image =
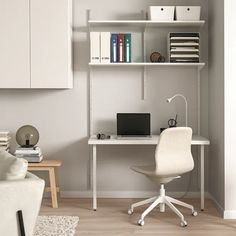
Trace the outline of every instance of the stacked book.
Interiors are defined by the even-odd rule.
[[[129,63],[132,61],[131,58],[131,33],[121,33],[101,32],[90,32],[90,57],[91,55],[90,62],[93,63]]]
[[[3,132],[0,132],[0,151],[2,150],[9,151],[9,143],[10,139],[9,132],[7,131]]]
[[[23,158],[29,162],[33,163],[37,163],[42,161],[43,159],[43,157],[41,149],[39,147],[35,146],[36,147],[18,147],[15,152],[15,156],[19,158]]]
[[[170,33],[169,36],[169,60],[170,62],[179,63],[189,63],[187,62],[194,63],[198,63],[200,60],[200,34],[198,33]]]

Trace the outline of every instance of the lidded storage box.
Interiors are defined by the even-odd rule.
[[[149,20],[158,21],[173,21],[174,19],[174,15],[175,7],[173,6],[149,6],[148,13],[148,18]]]
[[[201,6],[176,6],[176,20],[179,21],[199,21],[200,19],[201,10]]]

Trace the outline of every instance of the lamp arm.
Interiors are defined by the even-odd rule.
[[[174,95],[171,99],[170,97],[170,101],[177,97],[180,97],[184,99],[185,103],[185,107],[186,111],[185,115],[186,127],[188,127],[188,105],[186,97],[181,94],[178,94]]]

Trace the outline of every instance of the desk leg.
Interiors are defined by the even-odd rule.
[[[96,181],[97,175],[96,177],[97,173],[96,174],[97,170],[97,150],[96,145],[93,145],[93,156],[92,154],[93,162],[93,210],[96,211],[97,207],[97,185],[96,187],[97,183],[96,184],[97,179]]]
[[[204,192],[205,194],[204,185],[204,145],[201,145],[200,150],[201,148],[200,153],[200,157],[201,173],[201,182],[200,186],[201,198],[201,209],[203,212],[204,208]]]

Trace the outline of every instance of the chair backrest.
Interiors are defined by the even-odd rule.
[[[180,127],[176,128],[170,128],[163,131],[161,135],[156,149],[155,156],[156,168],[156,172],[160,175],[179,175],[190,171],[194,168],[194,163],[191,151],[192,129],[187,127]]]

